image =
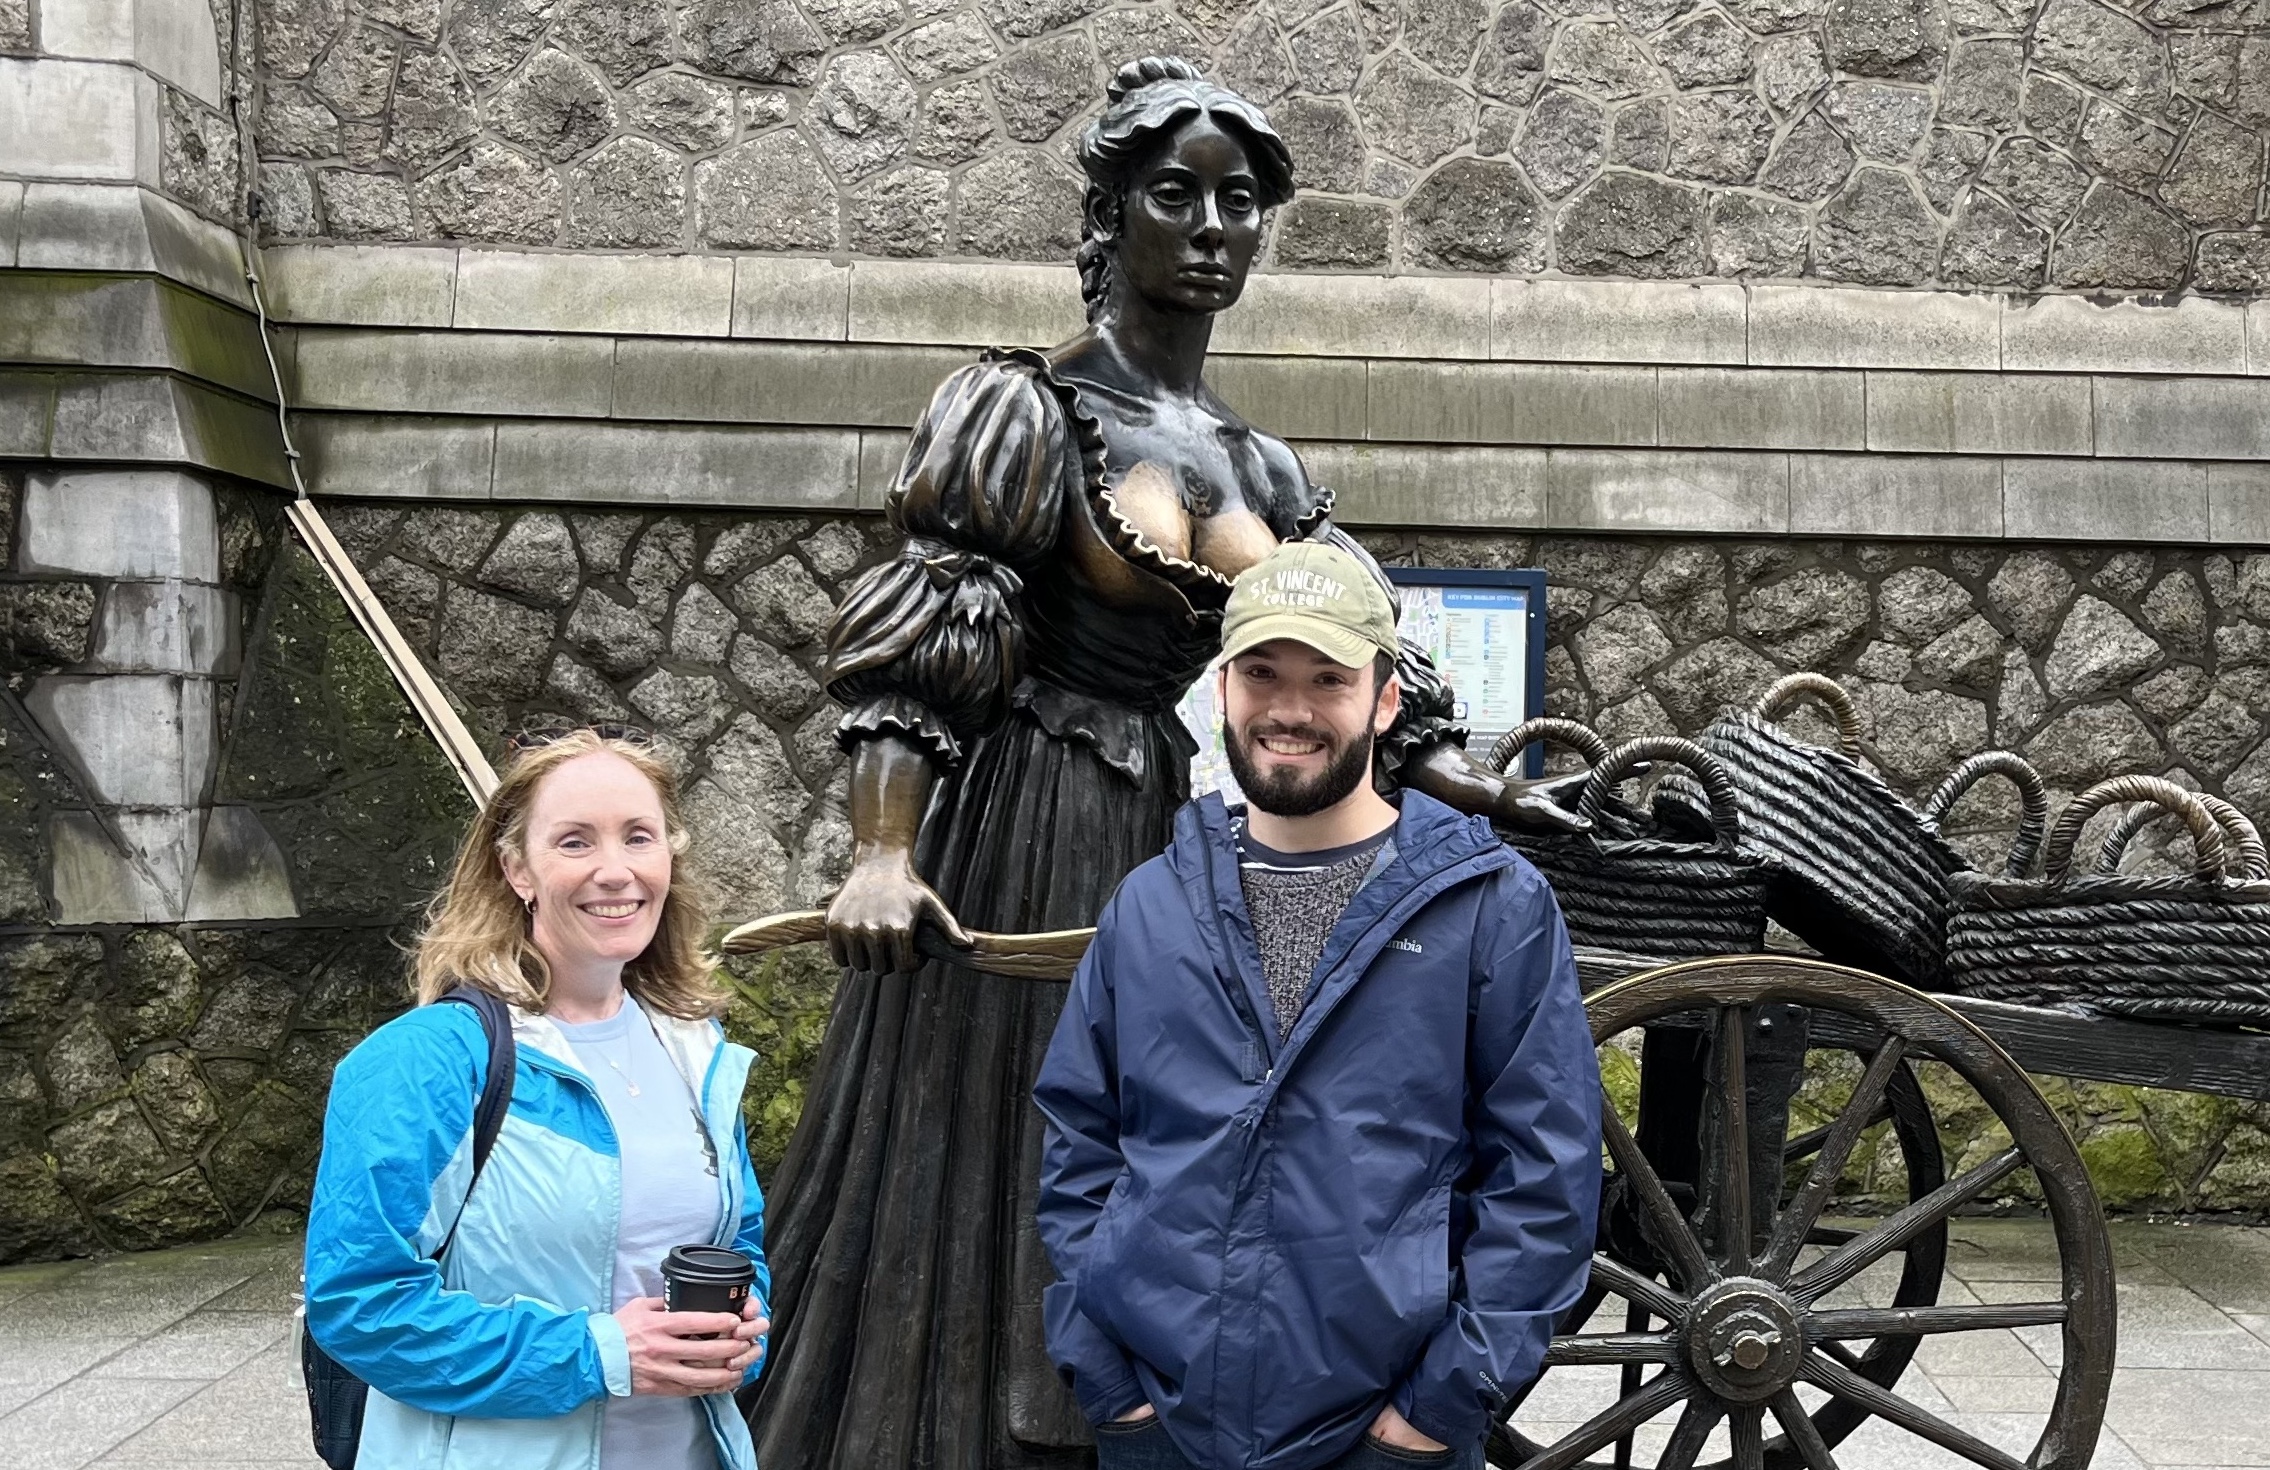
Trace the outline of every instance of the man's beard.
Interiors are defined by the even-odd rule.
[[[1307,777],[1294,769],[1281,767],[1264,776],[1249,753],[1249,742],[1257,745],[1260,735],[1279,735],[1318,742],[1330,750],[1331,742],[1313,728],[1270,726],[1243,740],[1224,726],[1224,751],[1234,779],[1252,806],[1275,817],[1294,818],[1309,816],[1332,807],[1349,796],[1370,775],[1375,739],[1367,722],[1360,737],[1333,757],[1322,771]]]

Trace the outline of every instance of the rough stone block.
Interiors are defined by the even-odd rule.
[[[217,587],[174,581],[120,581],[108,587],[95,621],[90,669],[119,673],[174,673],[232,677],[238,671],[240,618],[236,595]]]
[[[165,578],[208,583],[219,581],[218,540],[211,488],[194,477],[170,471],[41,472],[28,477],[20,520],[18,570],[75,572],[122,578]]]
[[[2002,462],[1994,458],[1801,454],[1790,457],[1790,532],[1797,535],[1994,538],[2003,535]]]
[[[209,681],[162,675],[54,675],[33,682],[24,703],[50,739],[72,756],[98,801],[123,805],[180,806],[200,801],[215,754],[215,688]]]
[[[1502,279],[1491,282],[1491,348],[1493,357],[1555,361],[1615,361],[1653,363],[1737,364],[1746,360],[1748,299],[1740,286]]]
[[[1070,267],[999,263],[858,261],[851,268],[847,334],[850,341],[1047,346],[1073,336],[1085,324],[1075,272]]]
[[[2000,366],[2000,311],[1994,298],[1942,292],[1894,292],[1836,288],[1761,285],[1750,287],[1749,360],[1756,365],[1994,369]]]
[[[28,178],[158,182],[157,82],[131,65],[94,61],[0,58],[0,154],[13,174]]]
[[[1571,449],[1555,449],[1548,456],[1547,524],[1555,529],[1755,535],[1780,535],[1789,530],[1789,455],[1771,452]]]
[[[497,500],[595,500],[639,506],[683,505],[852,510],[856,508],[858,436],[857,431],[601,424],[506,424],[498,425],[494,493]]]
[[[615,342],[600,336],[439,331],[314,329],[297,333],[295,408],[407,413],[606,417],[612,408]]]
[[[1866,445],[1865,374],[1814,370],[1781,371],[1751,368],[1667,367],[1660,371],[1660,443],[1697,448],[1861,449]]]
[[[706,336],[725,337],[731,325],[734,262],[726,258],[685,256],[534,254],[465,248],[459,253],[453,326],[481,329]]]
[[[1656,370],[1647,366],[1425,363],[1374,361],[1370,373],[1369,438],[1446,443],[1653,445],[1658,425]]]
[[[2137,300],[2056,295],[2027,300],[2009,299],[2002,310],[2003,366],[2009,370],[2138,373],[2245,373],[2247,365],[2246,312],[2241,305],[2192,297],[2149,306]]]
[[[616,345],[614,416],[627,419],[776,424],[826,424],[906,427],[914,424],[940,382],[971,359],[966,349],[888,345],[807,345],[779,342],[717,342],[625,339]]]
[[[1365,356],[1383,358],[1487,359],[1490,355],[1490,282],[1477,278],[1304,275],[1256,275],[1249,280],[1242,301],[1219,319],[1212,342],[1216,352],[1314,356]]]
[[[465,419],[304,414],[295,423],[305,479],[312,494],[327,496],[476,500],[489,499],[493,473],[495,424]]]
[[[2004,466],[2005,533],[2013,539],[2167,542],[2198,542],[2209,538],[2207,466],[2203,463],[2067,459],[2011,459]]]
[[[331,245],[270,247],[261,252],[264,283],[271,313],[283,321],[313,324],[446,327],[452,323],[458,252],[456,248]]]
[[[1336,496],[1335,521],[1352,526],[1432,527],[1481,529],[1542,527],[1545,520],[1548,451],[1533,448],[1409,446],[1310,441],[1296,446],[1313,482],[1332,488]]]
[[[849,303],[854,267],[816,259],[747,256],[736,259],[731,329],[732,336],[802,340],[843,341],[848,337]]]
[[[1367,427],[1368,364],[1358,361],[1305,358],[1240,357],[1224,355],[1209,362],[1205,376],[1213,388],[1250,423],[1285,438],[1356,439],[1364,437]]]
[[[2094,450],[2090,380],[2080,376],[2029,376],[1975,373],[1880,372],[1868,373],[1868,449],[1900,453],[2015,454],[2090,454]]]
[[[2270,464],[2217,463],[2208,465],[2208,494],[2211,540],[2222,545],[2270,546]]]
[[[2219,459],[2270,460],[2270,379],[2107,377],[2095,378],[2096,453],[2103,456],[2166,458],[2181,456]]]

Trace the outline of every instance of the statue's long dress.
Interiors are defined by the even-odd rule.
[[[885,730],[927,746],[943,771],[919,833],[917,865],[967,927],[1011,933],[1092,925],[1122,876],[1166,847],[1194,747],[1174,707],[1217,650],[1226,578],[1158,551],[1118,515],[1108,487],[1124,475],[1078,392],[1037,353],[991,354],[950,378],[932,399],[887,504],[906,546],[850,592],[829,638],[829,690],[844,706],[845,742]],[[1032,1222],[1043,1124],[1028,1095],[1064,996],[1063,984],[1008,980],[932,963],[910,976],[845,974],[793,1141],[771,1190],[767,1248],[775,1282],[774,1331],[750,1416],[764,1470],[991,1470],[1093,1463],[1086,1424],[1045,1356],[1038,1302],[1052,1275]],[[1280,538],[1328,534],[1329,495],[1274,473],[1250,443],[1248,498]],[[1381,746],[1385,769],[1428,740],[1462,737],[1434,671],[1406,660],[1406,716]]]

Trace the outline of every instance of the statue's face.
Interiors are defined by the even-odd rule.
[[[1259,185],[1245,146],[1203,115],[1184,124],[1131,175],[1122,204],[1118,251],[1121,270],[1127,285],[1156,308],[1197,313],[1218,312],[1238,300],[1262,237],[1263,215]]]

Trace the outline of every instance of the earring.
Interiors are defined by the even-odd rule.
[[[537,908],[537,901],[532,895],[522,899],[527,914],[532,920],[535,915]]]

